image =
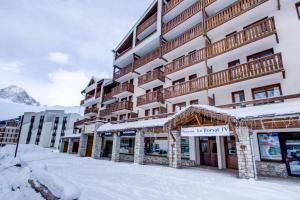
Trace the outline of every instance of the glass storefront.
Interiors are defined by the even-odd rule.
[[[181,157],[184,159],[188,159],[190,158],[189,143],[189,138],[187,137],[183,138],[181,140]]]
[[[258,138],[260,153],[262,161],[263,160],[277,161],[281,161],[283,160],[281,150],[279,135],[278,133],[266,133],[262,134],[258,134]]]
[[[132,155],[134,154],[134,150],[135,140],[134,138],[121,138],[120,145],[120,153],[123,154],[128,154]]]
[[[168,139],[166,138],[145,138],[145,151],[146,155],[163,156],[167,156],[168,154]]]

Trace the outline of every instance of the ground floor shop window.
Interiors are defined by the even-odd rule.
[[[190,158],[189,145],[189,138],[182,138],[181,141],[181,157],[184,159],[188,159]]]
[[[275,161],[281,161],[283,160],[281,151],[279,135],[278,133],[265,133],[261,134],[258,134],[258,139],[260,152],[261,158],[262,160]]]
[[[120,145],[120,153],[123,154],[128,154],[133,155],[134,153],[134,148],[135,142],[134,138],[121,138]]]
[[[146,155],[163,156],[167,156],[168,154],[168,139],[166,138],[146,138],[145,141],[145,151]]]

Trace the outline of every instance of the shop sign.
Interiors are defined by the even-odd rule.
[[[223,125],[225,126],[212,126],[200,127],[182,128],[181,131],[181,136],[202,136],[206,137],[215,136],[230,136],[230,130],[228,125]]]
[[[126,137],[131,136],[135,136],[136,135],[136,131],[134,130],[131,130],[127,131],[119,131],[118,134],[120,137],[123,137],[128,136]]]
[[[113,133],[111,132],[104,132],[99,134],[101,135],[99,136],[104,137],[109,137],[113,136]]]

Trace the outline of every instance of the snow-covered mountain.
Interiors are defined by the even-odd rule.
[[[24,104],[34,106],[40,106],[40,103],[30,96],[28,94],[24,89],[14,85],[12,85],[5,88],[1,89],[0,90],[0,99],[10,100],[11,102]]]

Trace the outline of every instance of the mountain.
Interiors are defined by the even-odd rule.
[[[1,89],[0,90],[0,99],[10,100],[11,102],[24,104],[34,106],[40,106],[40,103],[30,96],[28,94],[24,89],[14,85],[12,85],[5,88]]]

